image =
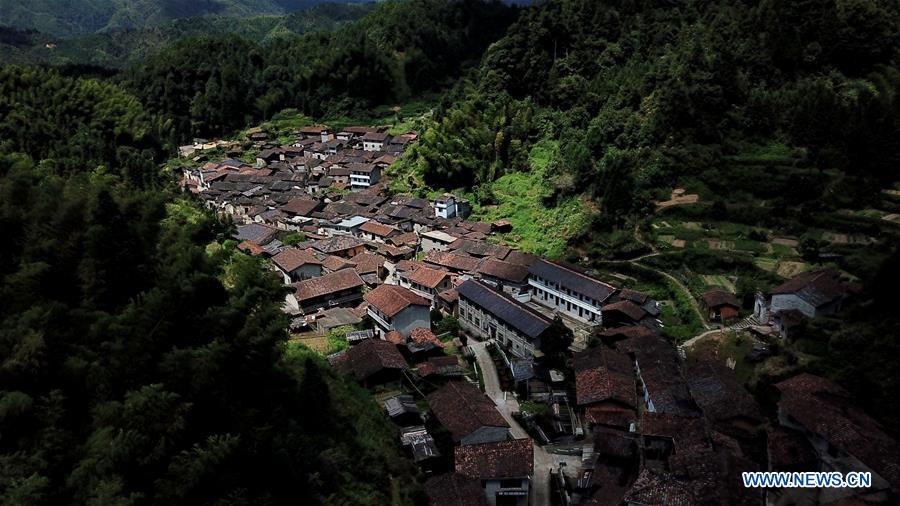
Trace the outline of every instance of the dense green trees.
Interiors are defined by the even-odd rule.
[[[596,223],[608,226],[643,208],[659,189],[724,163],[725,159],[754,144],[782,143],[808,150],[810,163],[824,169],[843,170],[863,195],[895,176],[898,147],[896,52],[900,11],[894,3],[853,0],[818,2],[765,1],[761,2],[595,2],[587,0],[551,0],[524,11],[505,36],[487,50],[474,83],[461,87],[453,101],[445,105],[407,163],[416,166],[430,185],[442,187],[485,185],[506,171],[528,170],[521,158],[501,156],[492,146],[499,137],[505,146],[528,146],[542,135],[562,141],[561,158],[554,183],[562,194],[585,191],[600,202],[603,215]],[[525,121],[513,125],[519,110],[526,110]]]
[[[466,62],[477,59],[488,44],[501,36],[505,28],[514,18],[516,10],[498,2],[418,0],[410,2],[383,2],[363,19],[334,32],[278,37],[259,45],[234,37],[205,37],[184,41],[127,71],[123,81],[152,111],[175,119],[174,130],[182,140],[192,135],[223,135],[256,119],[265,118],[286,107],[294,107],[314,116],[352,112],[407,99],[415,95],[446,85],[448,80],[458,75]]]
[[[0,69],[0,103],[2,107],[0,165],[0,413],[0,504],[362,504],[411,503],[415,500],[414,466],[400,455],[394,436],[373,399],[349,378],[336,375],[324,362],[295,351],[286,354],[286,318],[280,308],[285,288],[259,260],[222,245],[230,231],[195,202],[180,196],[159,173],[153,156],[161,149],[155,129],[163,124],[144,112],[138,101],[113,85],[34,69]]]

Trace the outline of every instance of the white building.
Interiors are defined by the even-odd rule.
[[[532,294],[531,300],[546,307],[553,309],[568,316],[583,322],[598,325],[602,324],[602,306],[617,289],[576,270],[556,263],[540,259],[529,268],[529,283]]]

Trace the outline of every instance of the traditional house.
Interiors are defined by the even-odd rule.
[[[414,291],[425,297],[432,302],[437,294],[452,287],[450,272],[422,266],[411,271],[397,273],[401,285]]]
[[[483,428],[496,428],[509,429],[509,425],[497,409],[492,401],[487,397],[475,386],[469,383],[460,381],[451,381],[426,396],[433,415],[450,433],[454,442],[458,443],[468,436]],[[504,435],[502,439],[507,439],[508,435]]]
[[[646,311],[640,306],[628,300],[620,300],[615,302],[609,303],[603,306],[601,311],[604,325],[614,327],[640,324],[648,315]]]
[[[855,471],[872,473],[872,486],[857,490],[857,499],[875,502],[886,500],[889,495],[900,493],[900,468],[897,464],[897,457],[900,453],[900,444],[885,432],[878,423],[859,408],[854,399],[847,391],[825,378],[804,373],[774,385],[782,395],[778,403],[778,417],[781,425],[802,432],[815,449],[821,463],[820,471]]]
[[[457,217],[456,197],[450,194],[443,194],[434,200],[435,217],[446,219]]]
[[[286,284],[316,277],[321,276],[323,271],[322,262],[314,253],[311,249],[286,248],[272,258],[272,261],[283,275]]]
[[[381,167],[377,165],[373,164],[352,163],[347,167],[350,171],[350,181],[351,189],[355,191],[366,189],[376,184],[380,181]]]
[[[374,220],[369,220],[360,227],[358,231],[359,238],[375,242],[384,243],[388,239],[402,234],[402,231],[398,228],[380,223]]]
[[[336,236],[332,238],[316,241],[309,246],[323,254],[339,256],[349,259],[365,251],[365,247],[363,243],[354,237],[346,236]]]
[[[469,280],[458,287],[459,301],[459,323],[464,330],[483,339],[495,339],[518,357],[529,358],[540,349],[541,339],[553,323],[550,319],[520,302],[476,280]]]
[[[341,371],[352,374],[358,381],[367,386],[396,382],[401,380],[403,372],[408,366],[403,357],[394,345],[385,341],[374,339],[366,339],[359,344],[348,349],[341,355],[333,359],[332,363]]]
[[[475,272],[484,282],[493,286],[499,290],[514,296],[519,294],[528,290],[528,281],[529,272],[527,267],[517,264],[494,259],[492,258],[487,258],[481,261]]]
[[[395,285],[389,285],[383,284],[365,294],[364,298],[368,305],[367,313],[382,332],[398,331],[403,337],[409,337],[413,329],[430,326],[430,301],[406,288]]]
[[[533,295],[531,300],[539,304],[586,323],[597,325],[602,323],[602,306],[615,292],[615,288],[592,277],[570,266],[541,259],[534,263],[529,270],[529,281]]]
[[[455,471],[464,476],[481,481],[484,494],[490,506],[505,505],[528,506],[531,481],[534,471],[534,454],[533,441],[529,438],[460,446],[455,449]]]
[[[428,504],[432,506],[488,506],[486,498],[480,481],[455,473],[447,473],[439,475],[427,479],[424,486],[428,499]]]
[[[710,320],[718,320],[723,322],[737,318],[739,314],[740,305],[736,297],[732,294],[726,291],[719,289],[712,289],[703,294],[702,300],[704,308],[706,309]]]
[[[628,431],[633,423],[637,421],[637,393],[635,367],[632,359],[623,353],[604,347],[597,347],[587,351],[576,353],[573,358],[573,368],[575,372],[577,405],[585,410],[585,420],[590,424],[602,425]]]
[[[456,241],[457,238],[444,232],[436,230],[420,234],[421,246],[421,251],[426,253],[434,250],[441,251],[449,251],[449,245]]]
[[[382,151],[386,143],[389,141],[390,137],[387,133],[377,132],[367,132],[360,138],[363,142],[363,149],[366,151]]]
[[[302,312],[307,314],[320,308],[326,308],[340,306],[350,306],[358,304],[363,298],[362,290],[364,283],[355,270],[347,269],[291,284],[294,289],[294,293],[288,296],[288,305],[292,310]]]
[[[755,309],[757,318],[760,322],[766,322],[770,314],[788,310],[798,310],[810,319],[818,316],[834,314],[840,310],[843,304],[857,288],[853,284],[843,281],[839,272],[831,269],[823,269],[799,274],[790,280],[772,289],[770,302],[766,306],[764,301],[758,301]]]

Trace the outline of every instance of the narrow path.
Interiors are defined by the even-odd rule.
[[[512,416],[512,412],[517,412],[519,408],[518,403],[514,397],[501,389],[496,367],[486,348],[487,342],[474,342],[470,339],[469,345],[473,349],[484,383],[486,395],[493,400],[498,410],[511,427],[511,432],[514,438],[518,439],[531,438]],[[548,452],[545,447],[539,446],[535,441],[534,446],[534,474],[532,478],[532,487],[530,495],[530,504],[537,506],[542,506],[550,504],[550,471],[555,464],[554,456]]]

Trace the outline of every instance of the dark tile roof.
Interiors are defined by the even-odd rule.
[[[434,250],[428,252],[423,258],[424,262],[447,268],[459,272],[473,272],[477,270],[481,260],[470,256],[455,254],[451,252],[446,252]]]
[[[319,205],[319,201],[313,199],[303,198],[296,198],[288,202],[288,203],[281,207],[281,210],[286,213],[301,216],[307,216],[315,210]]]
[[[266,225],[253,223],[253,224],[238,226],[235,235],[234,234],[235,239],[241,242],[245,241],[249,241],[260,245],[264,245],[271,241],[279,231],[278,229]]]
[[[455,467],[457,472],[470,478],[483,479],[523,478],[532,476],[534,472],[533,443],[530,438],[511,440],[461,446],[455,448]]]
[[[615,288],[571,267],[541,259],[530,267],[529,272],[544,279],[557,283],[561,286],[582,294],[600,302],[605,301],[615,292]]]
[[[388,317],[392,317],[412,305],[430,307],[430,302],[426,299],[420,296],[408,289],[395,285],[391,285],[383,284],[365,294],[364,298],[369,304]]]
[[[707,308],[715,308],[723,306],[731,306],[736,308],[740,308],[740,304],[734,295],[726,291],[719,289],[713,289],[704,293],[703,297],[703,301]]]
[[[824,269],[802,273],[771,290],[773,295],[784,294],[795,294],[815,307],[820,307],[847,295],[850,290],[849,286],[840,280],[840,273],[831,269]]]
[[[761,410],[753,398],[736,377],[734,371],[728,368],[719,358],[707,353],[695,355],[694,360],[687,369],[687,380],[692,396],[707,417],[713,421],[723,421],[739,417],[750,419],[761,423],[764,419]]]
[[[900,444],[888,435],[878,423],[859,408],[847,391],[825,378],[803,373],[775,385],[781,393],[779,409],[810,431],[821,436],[831,444],[854,456],[888,481],[895,492],[900,491],[900,462],[896,459],[900,452]]]
[[[428,402],[434,415],[450,432],[454,441],[458,441],[483,426],[510,427],[496,408],[493,402],[489,399],[476,387],[466,382],[452,381],[427,396]]]
[[[604,305],[602,311],[605,318],[608,313],[617,312],[624,315],[633,322],[639,322],[647,314],[645,310],[639,306],[628,300],[622,300],[620,301]]]
[[[633,408],[637,406],[636,382],[634,364],[631,358],[618,351],[603,347],[597,347],[584,352],[576,353],[573,358],[573,366],[576,378],[576,394],[577,404],[581,406],[608,400],[613,400]]]
[[[481,262],[480,266],[477,268],[477,272],[483,275],[514,283],[521,283],[525,282],[528,276],[528,269],[524,266],[491,258],[487,258]]]
[[[353,374],[360,382],[385,369],[401,370],[407,368],[407,363],[394,344],[385,341],[374,339],[368,339],[347,350],[346,357],[341,363],[342,369]]]
[[[364,283],[355,270],[349,269],[338,271],[323,276],[295,283],[291,285],[295,290],[295,297],[299,302],[346,290],[363,287]]]
[[[344,251],[363,245],[361,241],[351,236],[337,236],[327,239],[319,240],[311,244],[311,247],[316,250],[327,254]]]
[[[487,500],[480,481],[455,473],[448,473],[429,478],[425,483],[424,488],[429,500],[428,505],[433,506],[487,506]]]
[[[551,326],[552,321],[543,315],[506,295],[499,292],[476,280],[468,280],[457,288],[460,297],[465,298],[531,339],[538,337]]]

